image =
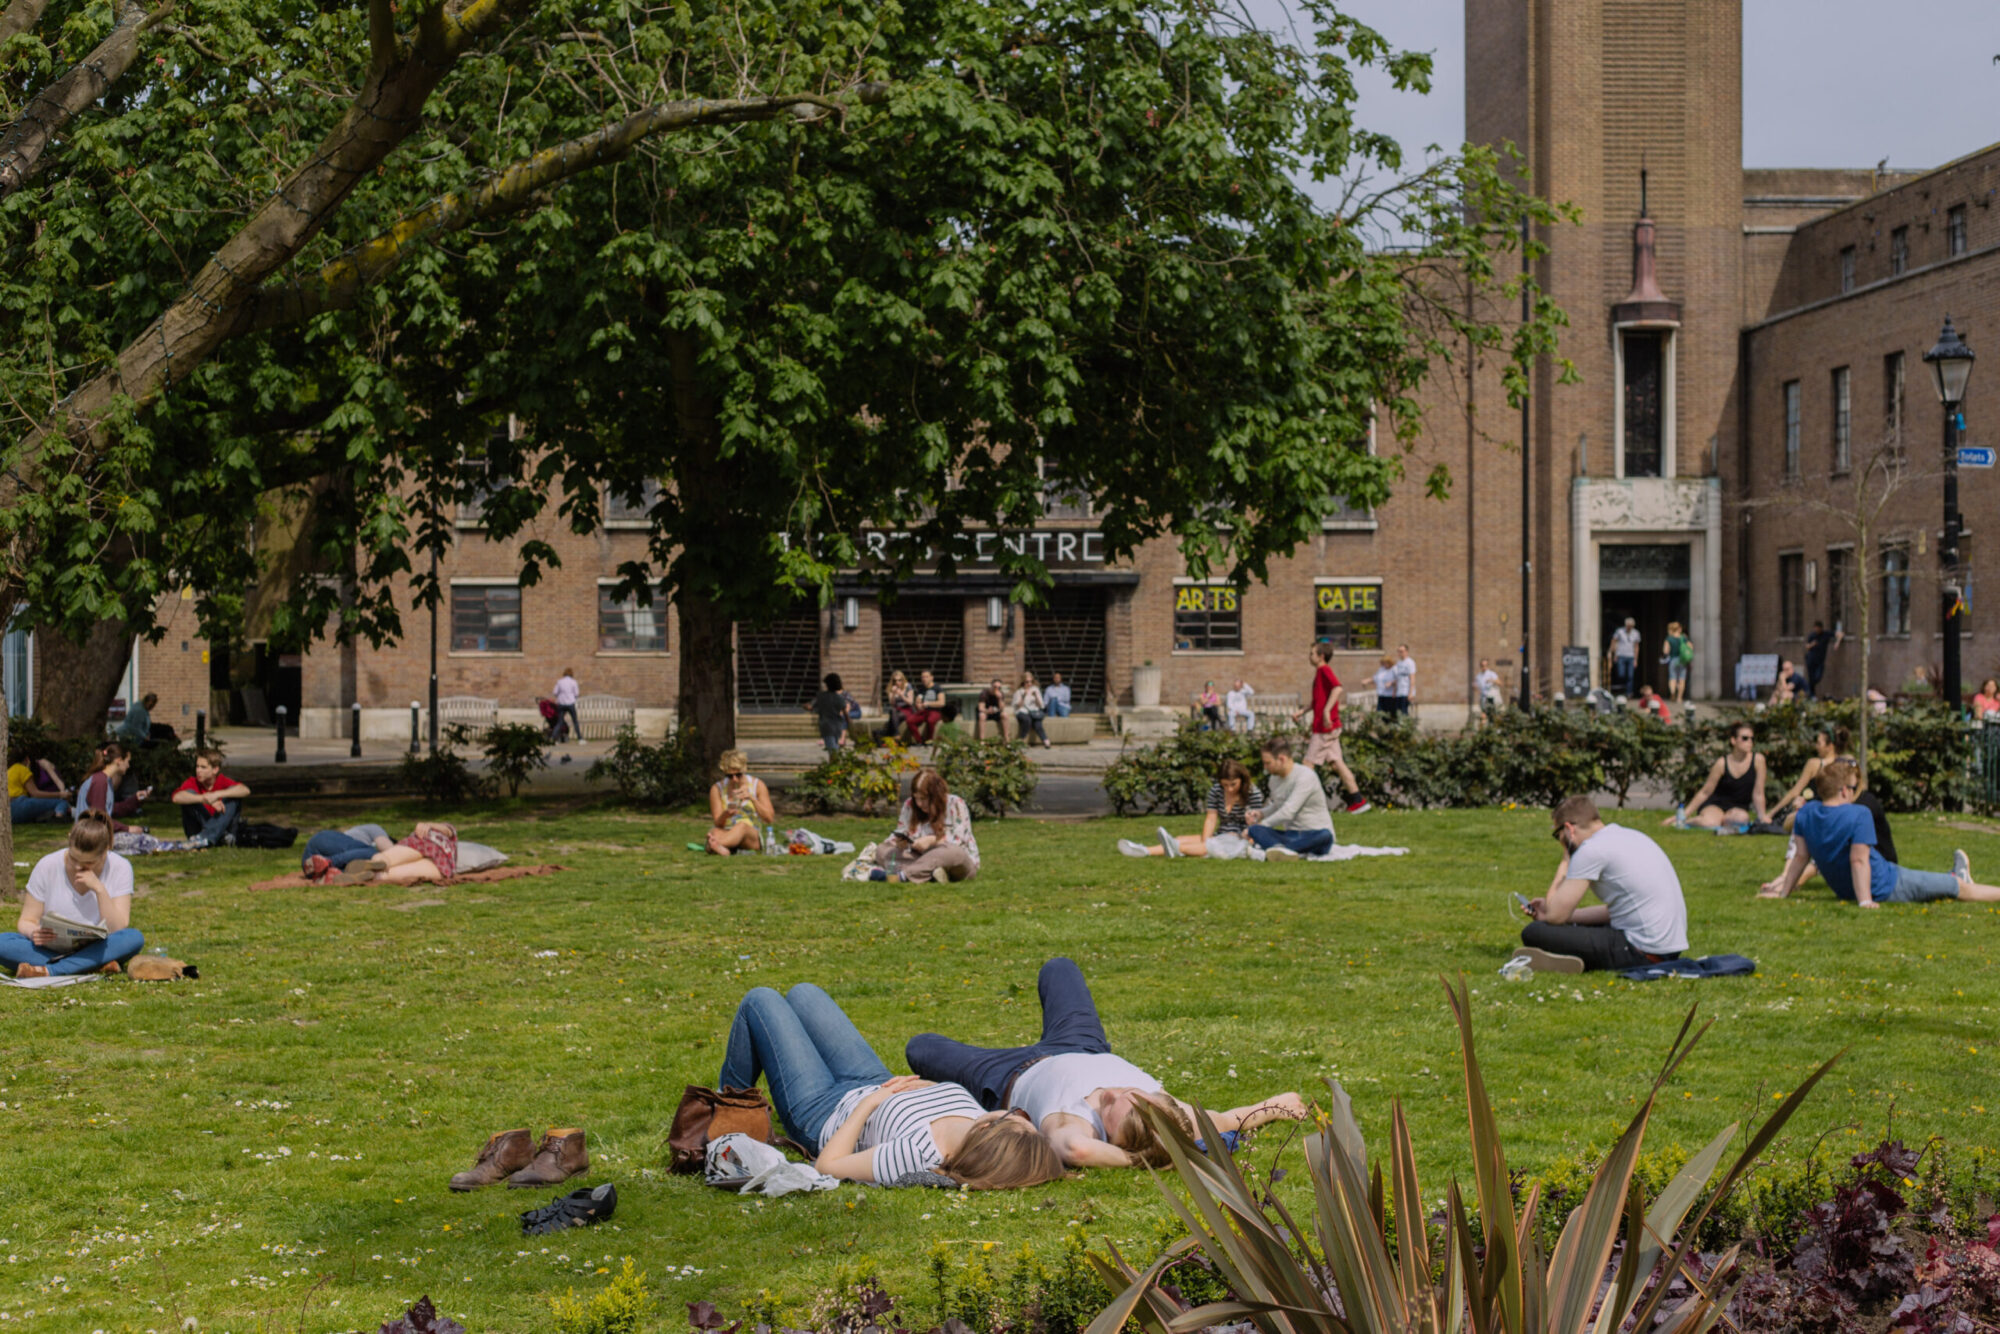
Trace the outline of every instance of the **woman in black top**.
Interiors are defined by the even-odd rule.
[[[1673,816],[1663,823],[1713,829],[1726,823],[1744,825],[1768,820],[1765,789],[1767,770],[1765,757],[1755,751],[1754,729],[1745,721],[1731,729],[1731,750],[1714,763],[1702,788]]]
[[[842,679],[837,673],[829,673],[823,679],[824,688],[809,706],[817,721],[823,746],[830,753],[836,752],[848,743],[848,722],[849,700],[845,694]]]

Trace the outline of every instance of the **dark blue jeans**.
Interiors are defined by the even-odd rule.
[[[302,866],[316,856],[324,857],[336,868],[343,868],[352,862],[371,859],[376,851],[373,845],[336,830],[323,830],[310,837],[302,854]]]
[[[0,933],[0,963],[14,969],[23,964],[38,964],[46,967],[52,976],[69,975],[94,971],[112,960],[122,964],[141,951],[145,940],[139,930],[128,927],[110,933],[105,940],[92,942],[68,955],[55,955],[34,944],[30,937],[16,932]]]
[[[1282,846],[1302,856],[1312,856],[1328,852],[1334,844],[1334,836],[1331,830],[1275,830],[1261,824],[1248,826],[1247,837],[1259,847],[1267,850],[1274,846]]]
[[[59,798],[41,798],[29,796],[24,796],[10,800],[10,819],[13,824],[52,821],[67,817],[71,813],[68,804]]]
[[[1042,1038],[1036,1044],[1003,1048],[981,1048],[929,1033],[912,1038],[906,1046],[906,1061],[920,1078],[958,1083],[973,1093],[987,1111],[1004,1108],[1004,1096],[1014,1076],[1030,1062],[1048,1056],[1071,1053],[1109,1053],[1111,1048],[1089,990],[1077,964],[1065,956],[1044,963],[1037,983],[1043,1017]]]
[[[773,1105],[791,1137],[817,1155],[827,1119],[849,1091],[887,1081],[892,1074],[841,1008],[818,986],[802,982],[784,996],[769,987],[753,988],[742,1000],[734,1018],[717,1084],[719,1088],[753,1089],[760,1074],[765,1077]]]
[[[211,845],[220,845],[226,836],[234,831],[240,819],[241,802],[233,799],[224,801],[224,810],[218,814],[212,813],[206,805],[201,803],[180,804],[184,833],[189,839],[200,835]]]
[[[1636,673],[1636,657],[1614,656],[1612,674],[1613,678],[1612,689],[1628,698],[1632,697]]]

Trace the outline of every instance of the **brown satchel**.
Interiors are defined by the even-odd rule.
[[[689,1085],[675,1114],[669,1138],[672,1172],[690,1174],[704,1171],[707,1143],[732,1133],[742,1133],[759,1142],[797,1149],[797,1145],[775,1132],[773,1109],[759,1089],[713,1089]]]

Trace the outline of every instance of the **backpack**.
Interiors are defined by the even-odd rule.
[[[267,849],[281,849],[293,847],[297,839],[297,829],[266,823],[240,824],[235,833],[236,845],[240,848]]]
[[[1684,664],[1690,664],[1694,658],[1694,652],[1691,639],[1685,636],[1678,637],[1674,655],[1678,661]]]

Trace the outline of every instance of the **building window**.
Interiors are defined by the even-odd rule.
[[[1826,620],[1837,631],[1844,629],[1848,615],[1854,553],[1852,547],[1835,547],[1827,549],[1826,570]]]
[[[1784,476],[1786,480],[1797,480],[1800,475],[1800,444],[1801,398],[1799,380],[1784,382]]]
[[[1947,213],[1947,234],[1948,256],[1955,257],[1967,252],[1967,213],[1964,204],[1949,209]]]
[[[1624,384],[1622,390],[1623,421],[1621,475],[1628,477],[1657,477],[1663,475],[1664,438],[1665,335],[1658,332],[1633,331],[1622,334]]]
[[[1233,585],[1183,585],[1174,587],[1174,645],[1176,651],[1240,651],[1242,647],[1241,616],[1242,592]]]
[[[1851,466],[1851,376],[1849,367],[1835,368],[1832,374],[1833,452],[1833,472],[1840,473],[1848,471]]]
[[[636,499],[628,499],[614,489],[607,489],[604,500],[603,517],[607,524],[650,525],[650,515],[660,498],[663,489],[658,481],[649,479],[643,483]]]
[[[1843,294],[1851,292],[1855,285],[1856,259],[1856,249],[1853,245],[1843,248],[1839,253],[1840,290]]]
[[[1780,623],[1779,632],[1781,637],[1800,637],[1804,634],[1805,562],[1803,552],[1780,553],[1778,575],[1780,607]]]
[[[457,524],[462,527],[483,526],[486,507],[496,493],[511,484],[513,478],[490,456],[494,451],[503,452],[513,437],[513,422],[509,420],[495,427],[489,434],[487,451],[477,455],[461,454],[458,464],[458,496]]]
[[[616,583],[601,582],[598,587],[598,648],[600,652],[659,653],[667,650],[666,600],[664,588],[653,589],[650,603],[642,606],[636,594],[619,598]]]
[[[517,585],[455,584],[450,589],[451,651],[457,653],[517,653],[521,651],[521,590]]]
[[[1373,530],[1377,525],[1372,508],[1352,504],[1346,497],[1329,494],[1326,498],[1321,521],[1322,530]],[[1366,435],[1349,446],[1372,457],[1376,452],[1376,421],[1371,413]]]
[[[1318,583],[1315,588],[1314,633],[1316,642],[1331,644],[1335,649],[1353,651],[1379,651],[1382,645],[1381,586],[1378,582],[1335,581]]]
[[[1905,273],[1908,267],[1908,226],[1903,226],[1892,229],[1890,244],[1890,265],[1892,275],[1899,276]]]
[[[1905,370],[1904,354],[1898,350],[1884,357],[1884,424],[1886,440],[1891,449],[1900,449],[1905,402]]]
[[[1898,545],[1884,547],[1882,558],[1882,623],[1880,633],[1886,635],[1908,635],[1910,631],[1910,597],[1909,550],[1907,546]]]
[[[1038,472],[1043,484],[1043,515],[1048,520],[1087,520],[1093,517],[1093,501],[1088,492],[1065,483],[1051,466],[1048,460],[1038,458]]]

